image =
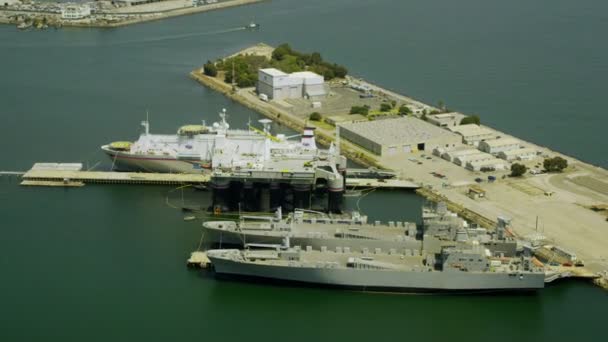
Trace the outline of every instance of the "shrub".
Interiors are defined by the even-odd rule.
[[[367,105],[363,105],[365,106],[352,106],[350,112],[350,114],[355,114],[368,115],[370,107]]]
[[[526,166],[518,163],[515,163],[511,165],[511,177],[519,177],[523,175],[527,170]]]
[[[548,172],[560,172],[567,168],[568,164],[567,160],[558,156],[557,156],[553,158],[548,158],[544,160],[543,165],[544,169]]]
[[[313,121],[320,121],[322,118],[321,114],[318,112],[314,112],[310,114],[309,119]]]
[[[204,64],[203,69],[203,73],[208,76],[215,77],[217,76],[217,68],[213,62],[209,61],[206,61],[208,62]]]
[[[407,115],[412,113],[411,109],[407,106],[405,105],[401,105],[399,108],[399,114],[403,115]]]
[[[467,116],[462,119],[460,123],[460,125],[474,124],[479,125],[480,125],[480,118],[476,115],[470,115],[472,116]]]
[[[388,103],[381,103],[380,107],[380,111],[383,112],[387,112],[391,110],[392,108],[392,106]]]

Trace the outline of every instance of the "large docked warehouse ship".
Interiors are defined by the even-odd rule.
[[[242,169],[261,169],[275,155],[280,153],[287,157],[291,156],[300,158],[317,155],[317,148],[315,142],[313,129],[306,129],[300,141],[289,140],[283,135],[272,136],[268,131],[270,120],[261,120],[264,124],[264,131],[252,128],[248,130],[232,129],[226,121],[226,114],[225,109],[219,114],[221,120],[210,125],[186,125],[179,128],[176,135],[150,134],[150,125],[147,120],[142,122],[144,131],[136,142],[118,141],[100,147],[112,159],[112,169],[122,171],[151,172],[162,173],[205,173],[217,168]]]

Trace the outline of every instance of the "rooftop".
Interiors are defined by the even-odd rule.
[[[488,166],[500,164],[506,164],[505,160],[500,159],[496,158],[491,158],[493,159],[477,160],[468,162],[468,164],[470,164],[474,166]]]
[[[533,148],[519,148],[521,149],[516,149],[500,152],[507,156],[514,156],[526,154],[536,154],[537,152],[537,150]]]
[[[448,128],[453,132],[458,133],[464,137],[469,136],[481,135],[486,134],[495,134],[494,132],[488,129],[475,124],[468,124],[464,125],[461,125]]]
[[[417,143],[434,138],[441,137],[453,136],[454,134],[417,118],[409,117],[403,117],[399,118],[372,121],[355,123],[348,123],[340,124],[340,126],[377,143],[384,145],[391,145],[409,143]]]
[[[493,147],[509,145],[519,145],[521,142],[519,140],[512,138],[498,138],[500,139],[489,140],[482,142],[488,145],[486,146]]]
[[[266,68],[264,69],[260,69],[260,71],[265,73],[271,76],[284,76],[288,75],[286,73],[275,68]]]
[[[307,71],[302,71],[300,72],[294,72],[290,74],[291,76],[305,78],[318,78],[323,76],[317,74],[313,72]]]

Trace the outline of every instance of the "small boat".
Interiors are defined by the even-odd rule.
[[[186,216],[182,219],[185,221],[192,221],[196,219],[196,217],[192,215],[190,216]]]
[[[251,30],[258,29],[260,26],[260,24],[258,24],[252,21],[253,22],[251,22],[243,28]]]

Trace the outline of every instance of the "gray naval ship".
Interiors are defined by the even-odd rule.
[[[517,242],[505,234],[508,221],[500,217],[494,233],[480,227],[469,227],[467,222],[447,210],[444,203],[423,208],[423,225],[419,230],[415,222],[390,221],[384,224],[379,221],[368,223],[367,217],[355,211],[348,216],[331,217],[325,214],[302,210],[297,210],[283,218],[280,207],[274,216],[242,216],[239,221],[208,221],[203,223],[204,239],[213,245],[243,247],[247,244],[281,244],[288,236],[293,245],[308,246],[316,250],[323,248],[330,249],[343,248],[356,252],[383,250],[388,251],[394,250],[406,253],[424,248],[427,252],[440,253],[443,247],[463,247],[475,242],[489,249],[493,255],[508,257],[516,256]]]
[[[378,222],[367,224],[367,217],[355,211],[347,216],[332,217],[321,213],[314,213],[310,211],[296,210],[283,219],[280,207],[274,216],[263,217],[257,216],[242,216],[238,222],[232,221],[209,221],[203,223],[204,238],[207,242],[221,246],[231,245],[239,247],[243,247],[248,244],[281,244],[287,236],[293,245],[308,246],[318,250],[322,248],[334,249],[341,247],[359,252],[378,249],[385,250],[417,250],[421,248],[421,240],[416,239],[417,228],[415,223],[407,222],[391,222],[385,225]]]
[[[441,203],[435,208],[423,210],[423,231],[417,230],[414,223],[367,224],[367,218],[356,213],[349,218],[304,218],[304,214],[296,212],[283,219],[279,211],[274,218],[245,220],[239,222],[223,221],[205,222],[204,227],[205,237],[215,242],[236,244],[246,249],[220,249],[207,251],[207,255],[218,275],[247,277],[366,290],[397,292],[431,292],[450,291],[463,292],[532,290],[544,287],[545,274],[543,270],[536,267],[530,258],[517,255],[517,242],[506,234],[507,220],[500,217],[495,231],[491,233],[484,229],[467,226],[466,222],[447,210]]]
[[[316,251],[309,248],[303,250],[297,247],[293,248],[286,246],[255,250],[221,249],[207,251],[207,256],[211,262],[217,275],[242,277],[329,287],[337,287],[367,291],[404,292],[482,292],[534,290],[544,288],[545,274],[526,257],[512,258],[492,258],[489,250],[480,245],[474,244],[465,249],[461,248],[445,247],[439,254],[417,253],[410,255],[383,252],[371,253],[354,252],[341,249]]]

